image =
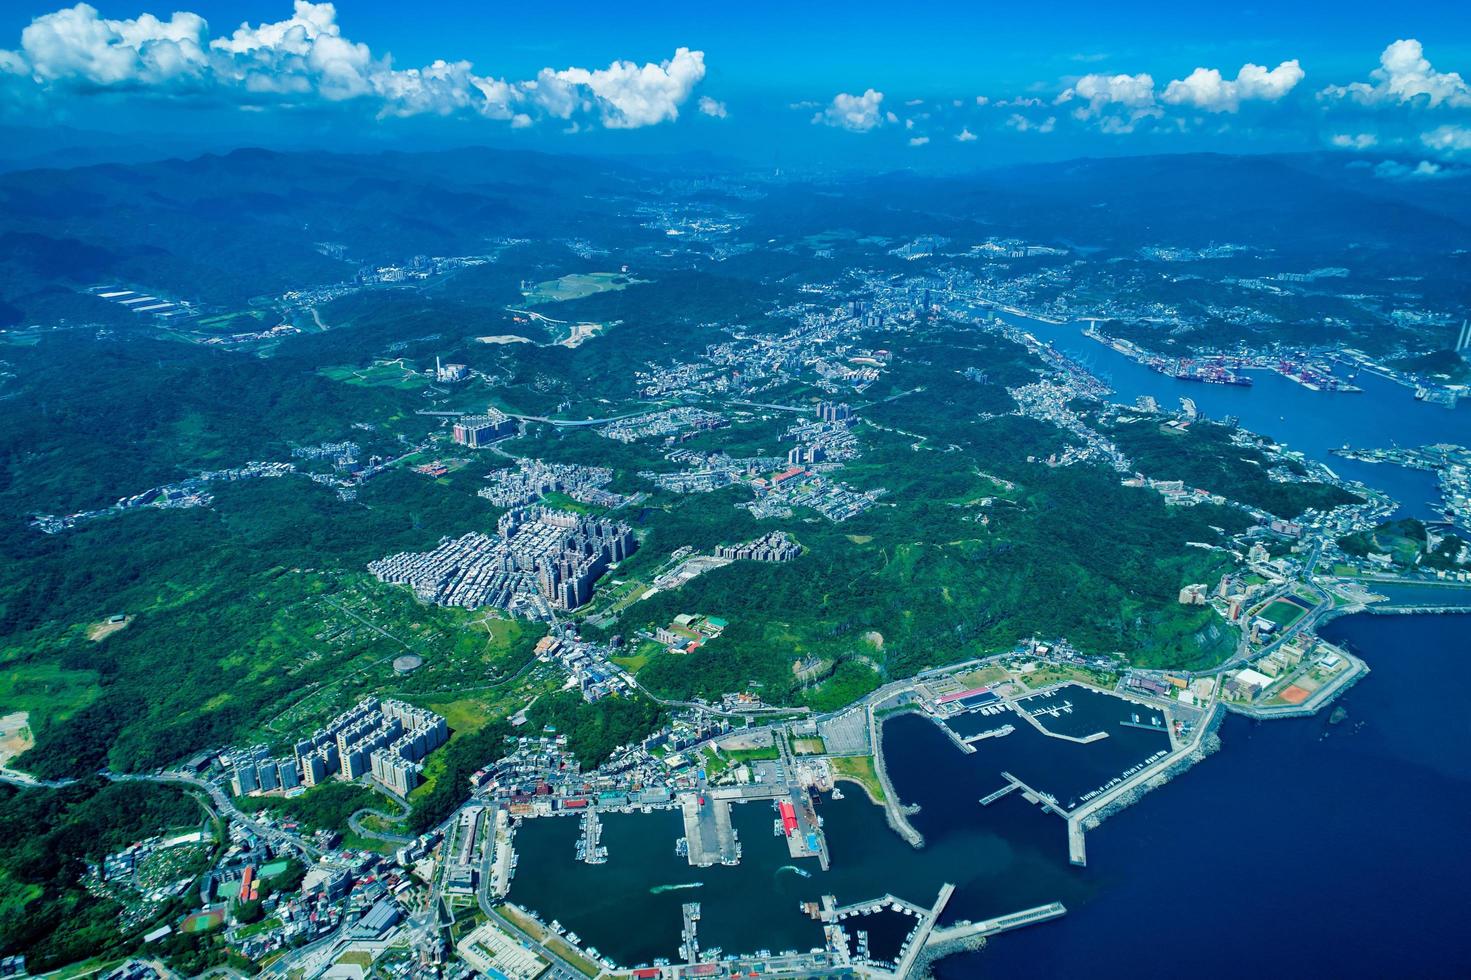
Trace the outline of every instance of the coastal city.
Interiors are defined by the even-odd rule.
[[[779,975],[909,976],[935,958],[1065,914],[1061,901],[1008,910],[982,920],[944,916],[953,882],[927,907],[896,898],[876,879],[870,895],[847,905],[823,891],[822,875],[842,859],[829,844],[822,813],[847,790],[879,805],[890,832],[917,849],[925,844],[886,767],[882,721],[899,713],[928,718],[955,752],[981,767],[994,786],[974,804],[987,809],[1014,794],[1042,815],[1061,817],[1068,863],[1086,867],[1089,831],[1220,748],[1216,732],[1227,713],[1265,720],[1320,713],[1371,669],[1361,657],[1316,635],[1318,625],[1383,600],[1373,591],[1383,581],[1471,582],[1467,548],[1450,530],[1468,517],[1467,449],[1442,443],[1421,449],[1333,450],[1338,457],[1429,472],[1440,482],[1444,524],[1427,523],[1412,553],[1380,531],[1400,505],[1381,491],[1205,412],[1187,395],[1174,410],[1145,395],[1126,405],[1081,360],[1038,337],[1015,307],[977,314],[971,328],[1016,345],[1037,361],[1037,380],[1010,390],[1018,415],[1058,427],[1076,441],[1032,465],[1109,467],[1127,487],[1160,495],[1170,507],[1219,506],[1241,510],[1248,525],[1224,544],[1232,566],[1217,581],[1180,584],[1178,605],[1205,609],[1234,639],[1234,653],[1209,670],[1143,670],[1116,654],[1081,651],[1062,637],[1030,639],[1014,648],[885,684],[834,712],[789,711],[747,690],[670,707],[664,725],[586,768],[552,727],[516,730],[462,789],[465,801],[430,830],[408,837],[370,807],[353,816],[354,847],[338,831],[309,831],[261,802],[291,799],[333,782],[367,785],[401,812],[452,731],[443,716],[398,700],[369,697],[327,721],[275,758],[268,744],[206,752],[150,778],[198,788],[214,829],[138,841],[89,870],[88,889],[116,897],[139,928],[193,895],[198,905],[144,935],[143,950],[175,934],[219,931],[233,955],[265,965],[269,976],[339,976],[346,967],[401,977],[457,975],[456,970],[505,977]],[[950,278],[863,284],[862,296],[824,315],[804,313],[804,328],[747,356],[730,343],[710,347],[707,359],[639,378],[646,396],[711,399],[708,408],[668,408],[596,425],[597,435],[620,442],[663,441],[665,467],[635,474],[650,490],[621,494],[615,468],[518,456],[526,425],[498,410],[451,417],[445,449],[494,450],[512,463],[490,470],[477,496],[503,511],[492,534],[472,531],[425,552],[392,553],[367,565],[384,586],[409,586],[417,602],[480,609],[550,625],[536,657],[588,701],[649,697],[621,648],[646,642],[681,655],[721,642],[725,619],[690,613],[627,640],[599,638],[626,613],[596,600],[602,586],[640,547],[629,524],[542,504],[552,496],[601,513],[630,512],[655,489],[679,496],[741,489],[757,521],[788,520],[801,510],[843,523],[884,502],[883,487],[857,491],[836,477],[865,456],[865,434],[884,431],[855,399],[899,353],[859,346],[877,322],[894,327],[896,349],[944,307],[956,310],[994,302]],[[713,921],[697,893],[682,905],[678,948],[635,962],[558,922],[554,905],[521,904],[519,882],[551,872],[527,865],[521,839],[567,816],[577,847],[560,858],[596,868],[619,858],[607,827],[658,820],[666,812],[683,828],[663,845],[693,870],[741,866],[759,852],[782,854],[812,897],[792,905],[792,919],[815,924],[809,948],[729,950],[704,938]],[[1347,502],[1283,517],[1223,494],[1144,474],[1113,434],[1146,424],[1184,439],[1193,427],[1224,426],[1230,443],[1261,456],[1272,481],[1340,487]],[[292,476],[301,462],[332,483],[396,464],[347,441],[294,450],[293,462],[249,464],[128,498],[111,508],[208,506],[211,481]],[[757,538],[668,554],[644,599],[738,562],[800,565],[807,550],[784,529]],[[775,437],[782,454],[741,456],[683,446],[689,436],[745,426],[742,406],[802,414]],[[850,401],[820,400],[812,409],[731,399],[807,380]],[[1093,783],[1056,774],[1103,742],[1112,766]],[[733,816],[764,811],[781,847],[740,834]],[[55,535],[109,512],[36,519],[38,530]],[[1206,383],[1258,366],[1237,360],[1193,368]],[[1062,769],[1036,768],[1038,750],[1004,751],[1040,739]],[[1459,547],[1444,564],[1420,562],[1449,540]],[[868,364],[860,375],[834,370],[835,357]],[[1162,371],[1130,344],[1116,343],[1118,353]],[[1310,391],[1352,393],[1296,374]],[[130,966],[136,976],[169,974],[157,964]]]
[[[908,980],[1056,976],[1229,979],[1245,970],[1351,978],[1467,976],[1471,950],[1461,919],[1471,728],[1439,695],[1471,685],[1471,90],[1453,4],[1332,14],[1289,2],[1261,15],[1180,7],[1155,23],[1129,8],[853,10],[843,19],[748,7],[399,10],[378,0],[145,11],[20,0],[0,24],[0,710],[0,980]]]

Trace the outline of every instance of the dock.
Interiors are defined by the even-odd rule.
[[[785,799],[777,800],[778,815],[774,826],[786,841],[790,856],[795,859],[816,857],[823,871],[829,870],[829,855],[823,830],[810,798],[805,790],[793,787]]]
[[[962,742],[972,747],[974,743],[991,738],[1004,737],[1015,732],[1016,728],[1009,723],[996,728],[987,730],[974,735],[962,737]]]
[[[694,964],[699,960],[699,948],[697,934],[698,923],[701,917],[701,907],[698,902],[682,904],[682,924],[680,954],[687,963]]]
[[[963,923],[931,931],[928,937],[929,943],[936,944],[969,938],[982,938],[1059,918],[1068,911],[1062,903],[1054,902],[1047,905],[1032,908],[976,923]]]
[[[1081,820],[1071,815],[1067,820],[1069,844],[1069,858],[1072,865],[1081,867],[1086,865],[1086,858],[1085,835]]]
[[[588,810],[582,815],[580,829],[581,833],[577,845],[577,859],[591,865],[606,863],[608,854],[607,848],[600,845],[602,825],[596,810]]]
[[[1054,813],[1067,820],[1068,814],[1051,796],[1035,790],[1010,773],[1004,771],[1000,774],[1009,782],[1015,784],[1013,788],[1022,790],[1024,798],[1029,802],[1040,805],[1046,811]]]
[[[707,867],[717,864],[734,865],[739,863],[741,849],[731,819],[729,800],[713,798],[702,794],[688,793],[681,798],[681,806],[688,849],[687,857],[690,866]]]
[[[1065,711],[1070,712],[1072,707],[1071,701],[1041,709],[1034,713],[1019,703],[1013,703],[1012,706],[1016,713],[1031,724],[1040,732],[1046,736],[1080,744],[1089,744],[1107,738],[1109,733],[1103,731],[1095,732],[1087,736],[1073,736],[1055,732],[1047,728],[1036,716],[1045,715],[1054,718],[1058,717]]]
[[[1008,780],[1008,782],[1001,788],[989,794],[979,801],[981,806],[988,806],[1017,789],[1022,785],[1014,780]]]

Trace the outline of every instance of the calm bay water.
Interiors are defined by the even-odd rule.
[[[1330,450],[1347,445],[1358,448],[1414,447],[1441,442],[1471,443],[1471,403],[1463,402],[1455,410],[1415,400],[1412,389],[1362,371],[1353,382],[1365,390],[1360,393],[1314,392],[1273,372],[1253,371],[1251,388],[1180,381],[1157,373],[1082,334],[1083,323],[1056,325],[1007,315],[1007,320],[1068,354],[1115,389],[1114,401],[1129,405],[1142,395],[1154,396],[1164,409],[1176,409],[1182,396],[1193,399],[1201,412],[1214,419],[1234,414],[1246,429],[1267,435],[1327,465],[1344,478],[1359,480],[1388,493],[1401,503],[1400,516],[1438,519],[1439,492],[1434,474],[1386,464],[1364,463],[1332,455]]]

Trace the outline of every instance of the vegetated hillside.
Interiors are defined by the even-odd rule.
[[[1045,241],[1069,240],[1081,245],[1130,249],[1149,244],[1196,246],[1228,242],[1255,246],[1283,253],[1342,254],[1361,247],[1440,253],[1471,244],[1471,190],[1471,179],[1437,181],[1442,193],[1379,177],[1362,167],[1330,166],[1320,158],[1191,154],[1090,159],[1009,167],[962,178],[935,180],[896,175],[872,183],[895,194],[895,204],[930,205],[950,213],[985,219],[1010,232]]]
[[[254,296],[350,277],[359,262],[398,261],[415,254],[466,254],[482,251],[489,236],[541,237],[570,230],[581,219],[607,210],[606,201],[629,187],[610,165],[588,160],[486,150],[360,156],[239,150],[227,154],[135,164],[19,171],[0,176],[0,298],[25,310],[27,297],[51,285],[85,286],[108,278],[138,283],[196,300],[239,303]],[[324,242],[344,245],[350,262],[329,257],[317,247]]]

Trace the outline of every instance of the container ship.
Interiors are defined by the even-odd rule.
[[[1217,365],[1193,365],[1189,362],[1182,361],[1177,364],[1173,372],[1159,368],[1160,372],[1170,374],[1178,380],[1228,385],[1245,386],[1253,386],[1253,380],[1248,376]]]

